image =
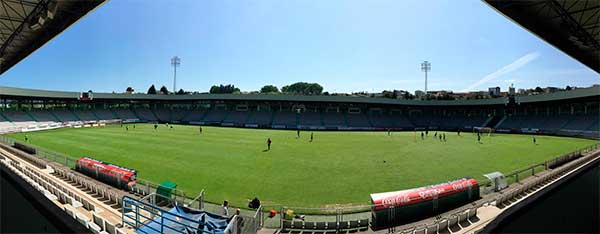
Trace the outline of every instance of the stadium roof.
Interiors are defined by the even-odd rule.
[[[600,0],[540,0],[536,1],[502,0],[483,0],[488,4],[504,15],[547,42],[594,70],[600,73]]]
[[[79,0],[69,1],[47,0],[0,0],[0,74],[2,74],[16,64],[39,48],[66,29],[85,15],[102,4],[106,0]]]
[[[500,98],[468,100],[433,100],[429,101],[415,100],[408,100],[381,98],[346,96],[310,96],[278,94],[201,94],[167,95],[129,94],[119,93],[92,93],[93,100],[118,100],[123,101],[127,100],[138,101],[203,101],[207,100],[230,101],[254,101],[309,102],[342,103],[367,104],[398,105],[421,106],[453,106],[476,105],[504,105],[508,103],[508,98],[504,97]],[[0,97],[10,98],[31,99],[53,99],[76,100],[80,97],[81,92],[53,91],[7,87],[0,87]],[[516,102],[521,103],[539,102],[600,96],[600,86],[596,86],[589,88],[584,88],[568,91],[530,96],[516,96]]]

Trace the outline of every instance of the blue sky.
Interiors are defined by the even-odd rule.
[[[256,90],[268,83],[280,87],[297,81],[318,82],[329,92],[376,91],[395,89],[414,90],[423,89],[424,83],[420,65],[423,60],[428,60],[433,64],[429,77],[429,90],[484,90],[488,87],[499,86],[504,90],[512,83],[518,88],[541,86],[588,86],[599,82],[599,75],[504,17],[479,0],[444,1],[394,0],[387,1],[339,0],[256,0],[241,1],[225,0],[154,0],[112,0],[93,12],[51,41],[0,77],[0,85],[55,90],[111,92],[122,92],[128,85],[144,93],[151,84],[165,85],[171,90],[173,73],[169,59],[176,54],[181,58],[181,66],[178,70],[178,88],[195,91],[207,91],[212,84],[233,84],[245,91]]]

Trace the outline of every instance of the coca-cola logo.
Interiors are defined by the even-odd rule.
[[[457,191],[458,190],[463,190],[463,189],[472,187],[472,185],[470,181],[465,181],[465,182],[453,184],[452,186],[453,190]]]
[[[423,199],[427,199],[427,198],[436,196],[444,192],[444,189],[442,188],[438,188],[436,189],[431,189],[419,192],[419,196]]]
[[[400,196],[396,196],[384,198],[382,200],[382,205],[386,206],[402,204],[412,201],[408,195],[398,195]]]

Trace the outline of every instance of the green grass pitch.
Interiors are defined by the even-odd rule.
[[[302,131],[300,139],[296,137],[296,131],[203,127],[203,134],[199,134],[199,126],[173,125],[172,130],[163,124],[155,131],[152,124],[137,124],[135,129],[129,124],[129,131],[118,125],[94,128],[64,129],[27,133],[29,143],[47,149],[67,154],[75,158],[87,156],[138,170],[141,178],[155,182],[172,181],[189,196],[194,196],[202,189],[206,189],[206,200],[215,203],[228,199],[233,206],[244,207],[248,200],[256,196],[265,202],[290,206],[323,207],[334,205],[352,205],[369,204],[369,194],[417,187],[468,176],[481,180],[483,174],[495,171],[509,173],[595,143],[593,140],[544,136],[536,136],[538,145],[532,144],[532,136],[496,134],[490,137],[484,136],[481,144],[476,142],[476,136],[468,132],[458,137],[456,133],[446,132],[447,142],[441,142],[430,133],[426,139],[422,140],[418,131],[416,139],[413,132],[396,132],[389,136],[384,132],[314,132],[314,141],[309,143],[310,131]],[[273,140],[272,149],[266,152],[266,141],[269,137]],[[21,133],[8,136],[23,141],[26,134]]]

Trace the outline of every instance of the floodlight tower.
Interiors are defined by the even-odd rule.
[[[177,92],[176,87],[176,69],[180,64],[180,58],[176,56],[174,56],[171,60],[171,65],[173,66],[174,70],[173,90],[174,94],[175,93]]]
[[[427,62],[429,61],[423,61],[425,62],[421,63],[421,69],[425,74],[425,88],[424,90],[426,96],[427,94],[427,74],[431,69],[431,63]]]

